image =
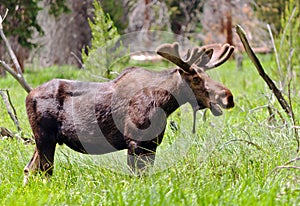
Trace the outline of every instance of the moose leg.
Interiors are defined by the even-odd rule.
[[[46,172],[45,173],[46,176],[51,176],[53,172],[54,155],[55,151],[56,143],[54,137],[55,136],[48,136],[48,138],[46,137],[41,137],[36,139],[36,147],[33,156],[28,164],[25,166],[24,171],[24,185],[28,183],[29,176],[30,172],[36,173],[38,171]]]
[[[36,147],[33,155],[33,156],[28,164],[25,166],[24,171],[24,179],[23,183],[25,186],[28,182],[29,178],[29,174],[30,172],[34,172],[34,173],[38,170],[39,166],[39,157],[38,152]]]
[[[55,152],[56,142],[52,140],[54,139],[52,138],[48,138],[47,141],[43,141],[37,145],[40,160],[39,163],[39,168],[43,173],[44,171],[47,176],[51,176],[53,173],[54,156]]]
[[[152,166],[154,162],[155,158],[155,149],[157,148],[151,150],[143,147],[143,145],[138,143],[139,142],[131,141],[130,140],[127,157],[127,162],[130,167],[133,171],[134,173],[138,173],[139,174],[145,171],[148,166]]]

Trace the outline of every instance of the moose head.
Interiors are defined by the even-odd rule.
[[[192,50],[188,49],[185,59],[182,58],[179,53],[179,44],[176,42],[172,44],[163,44],[157,49],[157,53],[175,64],[180,68],[181,74],[184,80],[188,83],[194,94],[197,100],[197,104],[192,104],[194,111],[194,120],[193,133],[195,130],[195,119],[196,111],[200,109],[209,108],[214,115],[217,116],[222,115],[222,111],[220,107],[227,109],[234,107],[233,95],[230,90],[223,85],[213,80],[209,77],[205,71],[210,70],[219,66],[225,62],[229,59],[235,48],[227,43],[222,45],[218,44],[212,44],[200,47],[194,47]]]

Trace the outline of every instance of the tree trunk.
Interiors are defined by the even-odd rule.
[[[54,64],[60,65],[67,64],[75,65],[80,67],[81,65],[74,55],[78,57],[81,61],[81,55],[82,49],[85,49],[90,44],[91,34],[90,28],[88,22],[88,18],[92,17],[93,11],[93,0],[67,0],[66,3],[71,12],[61,14],[57,17],[48,13],[50,6],[45,0],[40,5],[43,9],[38,14],[38,22],[44,31],[44,36],[40,37],[36,36],[33,40],[33,42],[41,46],[34,52],[34,56],[31,58],[37,59],[40,66],[50,66]]]
[[[232,5],[231,4],[231,0],[226,0],[227,7],[226,18],[227,20],[226,25],[226,31],[227,43],[230,43],[228,44],[233,45],[233,35],[232,28],[233,30],[232,21],[232,13],[231,9]]]

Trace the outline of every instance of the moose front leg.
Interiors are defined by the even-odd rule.
[[[128,151],[127,158],[127,162],[133,172],[139,175],[146,172],[149,167],[153,166],[155,159],[155,155],[157,147],[161,142],[165,131],[166,123],[160,125],[156,125],[157,122],[160,123],[163,121],[154,121],[155,119],[149,122],[155,122],[152,124],[148,125],[148,121],[144,123],[135,124],[130,121],[126,122],[124,133],[125,139],[127,146]],[[148,118],[145,119],[148,120]]]
[[[156,146],[153,149],[153,143],[151,143],[152,148],[148,147],[147,148],[148,144],[144,144],[140,142],[132,140],[129,143],[127,158],[127,162],[130,167],[135,174],[139,174],[139,175],[146,171],[147,167],[152,166],[154,163],[155,158]]]

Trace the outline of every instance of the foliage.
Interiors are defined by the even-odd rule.
[[[21,45],[25,47],[30,47],[34,45],[27,40],[32,36],[34,27],[39,33],[42,33],[42,29],[38,24],[36,20],[37,13],[40,9],[38,6],[38,1],[26,0],[22,1],[18,0],[12,0],[10,1],[5,1],[0,4],[0,15],[4,16],[6,9],[10,10],[6,18],[5,23],[3,23],[3,28],[7,36],[14,36],[18,37],[18,41]]]
[[[203,7],[204,1],[200,0],[191,0],[193,1],[188,0],[182,1],[170,0],[166,0],[166,4],[168,5],[170,13],[170,18],[171,28],[174,33],[178,34],[182,34],[195,32],[196,28],[202,26],[198,24],[201,15],[200,15],[203,11]]]
[[[24,47],[31,47],[35,45],[29,40],[32,36],[34,32],[34,28],[41,36],[43,33],[42,29],[38,23],[36,18],[38,13],[42,8],[37,4],[43,0],[11,0],[9,1],[5,1],[1,2],[0,7],[0,15],[3,16],[8,8],[9,12],[4,23],[3,24],[3,28],[7,37],[13,36],[17,38],[18,42]],[[64,5],[66,0],[60,1],[50,1],[50,8],[49,13],[58,16],[64,12],[68,12],[68,8]]]
[[[88,50],[88,56],[82,51],[84,65],[85,69],[91,73],[99,77],[103,77],[107,79],[111,79],[113,77],[114,73],[119,71],[128,60],[128,58],[124,57],[127,53],[122,44],[120,40],[120,36],[114,23],[111,19],[109,14],[105,14],[103,10],[101,5],[95,0],[94,3],[94,18],[88,21],[91,29],[92,35],[92,46]],[[114,67],[114,72],[112,68],[112,67]]]
[[[278,73],[281,83],[283,87],[288,87],[289,83],[292,79],[294,83],[298,84],[299,80],[300,62],[300,41],[299,37],[300,33],[300,5],[298,0],[292,0],[284,6],[285,9],[281,19],[281,24],[282,28],[275,43],[276,44],[277,52],[276,54],[278,58],[277,61]]]
[[[66,5],[66,0],[61,0],[57,1],[50,1],[50,5],[49,14],[54,15],[56,17],[57,17],[62,14],[65,13],[71,12],[70,11],[70,10]]]
[[[113,0],[115,1],[100,0],[104,12],[110,14],[110,16],[116,27],[120,33],[124,33],[124,31],[126,28],[128,23],[128,19],[126,17],[128,11],[127,10],[127,6],[126,8],[123,4],[123,0]]]
[[[275,34],[277,35],[278,33],[282,28],[281,22],[281,18],[284,13],[284,9],[287,2],[286,0],[256,0],[254,4],[253,2],[253,7],[256,12],[257,17],[262,21],[269,24],[273,26],[275,30]]]
[[[26,187],[22,187],[23,169],[30,159],[34,150],[34,145],[25,145],[20,141],[0,140],[0,205],[299,205],[299,189],[300,177],[297,169],[272,171],[277,166],[283,164],[295,156],[295,142],[291,135],[290,125],[283,125],[280,119],[274,122],[269,121],[265,95],[265,83],[260,79],[253,65],[247,59],[244,63],[246,70],[236,71],[234,62],[229,62],[217,70],[213,70],[209,73],[213,78],[223,83],[231,89],[234,95],[236,106],[229,111],[224,111],[224,115],[220,117],[214,117],[207,111],[206,122],[202,120],[200,111],[198,115],[196,136],[191,133],[192,111],[188,105],[184,106],[181,110],[180,123],[176,113],[169,119],[180,125],[175,133],[169,125],[164,139],[158,152],[163,151],[164,147],[172,141],[181,137],[188,137],[191,145],[187,152],[176,164],[165,170],[151,176],[135,177],[128,176],[106,169],[105,165],[94,164],[90,155],[83,155],[73,151],[65,146],[58,146],[55,158],[55,170],[51,181],[47,182],[40,176],[34,177]],[[55,77],[78,79],[82,78],[82,71],[69,68],[52,67],[42,71],[28,69],[25,77],[31,85],[36,86]],[[28,137],[32,135],[26,116],[24,104],[26,93],[19,92],[20,88],[17,82],[9,77],[0,82],[0,88],[6,88],[10,89],[13,102],[18,112],[21,125]],[[8,128],[14,128],[5,112],[1,114],[0,124]],[[295,102],[296,116],[300,114],[299,97],[295,96]],[[267,65],[271,64],[269,56],[261,56],[262,64]],[[172,158],[170,153],[161,153],[157,155],[168,160]]]

